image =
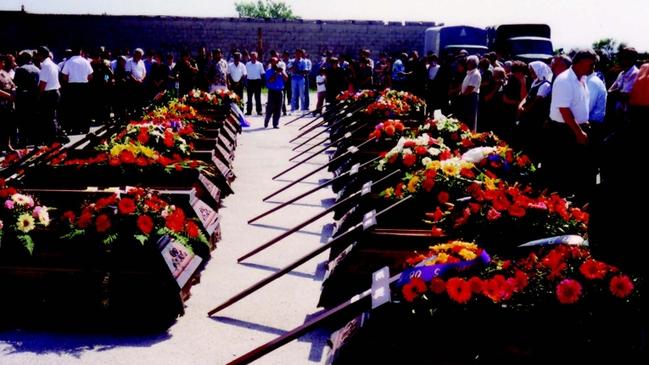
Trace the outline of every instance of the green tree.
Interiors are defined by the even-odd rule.
[[[617,40],[610,38],[605,38],[597,41],[593,42],[592,47],[595,51],[600,51],[604,55],[610,59],[614,58],[613,57],[618,51],[627,45],[623,42],[618,42]]]
[[[301,18],[294,14],[290,6],[281,1],[267,0],[257,0],[257,2],[251,1],[243,1],[235,3],[235,8],[239,15],[239,17],[263,18],[280,19],[297,19]]]

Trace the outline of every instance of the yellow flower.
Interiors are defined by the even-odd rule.
[[[441,168],[443,172],[447,175],[452,176],[457,176],[460,172],[460,165],[455,162],[455,161],[450,160],[446,160],[441,163]]]
[[[156,150],[155,152],[152,148],[140,145],[138,145],[139,152],[146,157],[151,158],[152,158],[155,156]]]
[[[495,190],[496,188],[496,179],[493,179],[487,176],[485,176],[485,182],[484,180],[485,185],[488,190]]]
[[[18,218],[17,225],[17,229],[25,233],[29,232],[35,228],[35,221],[31,214],[27,213],[22,213]]]
[[[110,150],[110,154],[113,156],[119,156],[120,153],[124,150],[124,146],[120,144],[115,144]]]
[[[439,170],[441,166],[441,164],[439,160],[434,160],[429,164],[427,165],[426,169],[433,170]]]
[[[413,176],[410,180],[407,186],[407,188],[410,193],[415,193],[417,188],[417,184],[419,183],[419,177],[417,176]]]
[[[465,248],[459,252],[459,255],[463,257],[465,260],[469,261],[474,259],[478,256],[475,253]]]
[[[436,263],[440,263],[443,264],[447,262],[449,258],[449,255],[445,253],[441,253],[437,256]]]

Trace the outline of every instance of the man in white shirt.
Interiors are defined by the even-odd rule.
[[[142,59],[144,52],[141,48],[136,48],[131,59],[127,60],[125,67],[126,72],[130,75],[129,80],[128,89],[130,94],[128,98],[130,113],[139,114],[146,101],[144,82],[147,75],[145,65]]]
[[[261,94],[262,80],[262,76],[265,72],[264,68],[261,62],[258,61],[258,54],[254,51],[250,53],[250,61],[246,64],[247,80],[247,108],[246,115],[251,115],[252,109],[252,99],[254,95],[256,110],[258,115],[262,115]]]
[[[37,130],[36,143],[42,143],[47,144],[53,141],[58,134],[57,115],[60,97],[59,67],[52,61],[50,52],[47,47],[42,46],[37,49],[37,58],[40,62],[39,82],[40,98],[39,106],[40,112],[40,124]]]
[[[245,66],[241,61],[241,53],[236,51],[233,55],[233,62],[228,65],[228,75],[229,89],[233,91],[243,100],[243,84],[247,75],[247,70]]]
[[[637,60],[638,54],[634,48],[625,48],[619,52],[618,57],[621,65],[623,69],[618,76],[616,80],[609,89],[609,95],[615,102],[615,116],[616,122],[623,122],[628,108],[628,104],[629,96],[637,79],[639,71],[635,64]]]
[[[89,102],[88,97],[89,93],[88,82],[92,77],[93,71],[89,61],[84,57],[81,49],[77,48],[72,50],[74,55],[65,62],[62,71],[63,79],[66,83],[64,90],[65,94],[65,98],[66,116],[64,128],[73,134],[80,133],[88,133],[89,129],[89,112],[88,108]]]
[[[571,68],[558,75],[553,83],[552,98],[550,109],[550,122],[548,146],[549,153],[548,160],[542,163],[549,187],[567,195],[574,194],[576,203],[587,203],[595,183],[591,159],[588,153],[589,112],[589,94],[586,76],[592,73],[597,56],[592,50],[583,50],[576,53],[573,58]]]
[[[463,81],[460,94],[464,98],[463,109],[464,117],[462,121],[471,127],[473,131],[477,131],[477,119],[478,107],[479,93],[481,82],[482,82],[480,73],[478,67],[479,60],[477,56],[469,56],[466,61],[467,69],[467,73]]]

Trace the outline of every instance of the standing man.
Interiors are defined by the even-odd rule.
[[[46,46],[42,46],[37,49],[37,59],[40,63],[39,82],[40,106],[40,126],[36,129],[40,132],[37,141],[39,143],[48,144],[54,140],[58,132],[57,115],[60,98],[59,68],[51,59],[50,51]]]
[[[279,121],[282,103],[284,84],[288,80],[288,76],[284,70],[277,65],[279,61],[276,57],[272,57],[270,61],[270,68],[265,72],[266,83],[268,90],[268,98],[265,118],[264,127],[268,127],[269,121],[272,115],[273,121],[273,128],[279,128]]]
[[[132,58],[128,60],[125,66],[125,70],[128,75],[128,88],[129,92],[128,99],[129,108],[131,113],[142,107],[144,103],[144,81],[147,75],[145,65],[142,59],[144,53],[141,48],[137,48],[134,52]]]
[[[75,134],[82,133],[89,133],[89,115],[88,104],[90,101],[88,97],[90,90],[88,83],[92,77],[93,69],[89,61],[84,57],[81,49],[77,47],[73,49],[73,55],[64,65],[62,71],[63,79],[67,84],[67,105],[69,110],[67,114],[66,127],[71,133]]]
[[[14,83],[16,84],[16,97],[15,101],[16,119],[18,129],[22,144],[32,143],[33,136],[37,131],[37,113],[39,89],[38,88],[40,71],[32,62],[33,57],[30,51],[21,51],[18,56],[18,67],[15,71]]]
[[[287,114],[287,103],[289,108],[292,101],[292,95],[291,82],[287,82],[285,86],[285,90],[283,95],[282,108],[283,115],[286,116]],[[284,70],[290,78],[291,72],[289,68],[292,64],[292,60],[290,60],[290,56],[288,51],[284,51],[281,59],[278,63],[279,66],[282,62],[285,65]]]
[[[302,49],[297,49],[295,53],[295,58],[292,63],[289,64],[289,71],[291,74],[291,87],[292,91],[291,110],[291,114],[297,112],[297,111],[301,104],[303,113],[309,112],[306,108],[305,87],[305,78],[308,74],[306,70],[307,68],[307,64],[304,59],[304,55]]]
[[[228,62],[222,58],[222,53],[221,49],[217,49],[213,51],[213,61],[210,65],[210,69],[208,73],[208,77],[210,81],[209,91],[213,92],[217,90],[227,90]]]
[[[261,94],[262,80],[262,76],[264,73],[264,68],[261,62],[258,61],[258,54],[254,51],[250,53],[250,61],[246,64],[247,80],[247,110],[246,115],[251,115],[252,109],[253,95],[255,99],[256,109],[258,115],[262,115]]]
[[[609,89],[609,95],[615,103],[613,119],[614,117],[615,128],[619,128],[621,124],[627,122],[627,113],[629,97],[638,76],[639,69],[635,65],[638,55],[637,51],[633,48],[623,48],[618,55],[620,65],[623,69],[618,76],[616,80]]]
[[[245,66],[241,61],[241,53],[236,51],[233,55],[233,62],[228,65],[228,73],[229,89],[233,90],[243,101],[243,85],[247,75],[247,70]]]
[[[302,54],[306,65],[305,72],[304,87],[305,93],[303,109],[305,111],[309,110],[310,101],[309,97],[310,87],[310,75],[312,68],[312,62],[307,54],[305,49],[302,49]]]
[[[591,73],[598,56],[591,50],[583,50],[576,53],[572,60],[572,66],[557,76],[553,85],[550,113],[550,128],[547,142],[553,146],[549,150],[548,158],[543,167],[548,186],[555,191],[568,195],[574,194],[575,198],[574,203],[581,204],[588,202],[595,183],[595,176],[589,154],[588,144],[589,120],[589,95],[586,77]]]

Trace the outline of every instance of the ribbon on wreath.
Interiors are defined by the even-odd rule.
[[[455,271],[462,271],[478,265],[487,265],[490,261],[490,257],[484,249],[474,260],[464,261],[454,263],[440,264],[426,266],[426,263],[438,257],[435,255],[424,260],[416,266],[412,268],[404,270],[399,278],[396,285],[400,287],[410,282],[411,279],[415,278],[419,278],[427,282],[448,272]]]

